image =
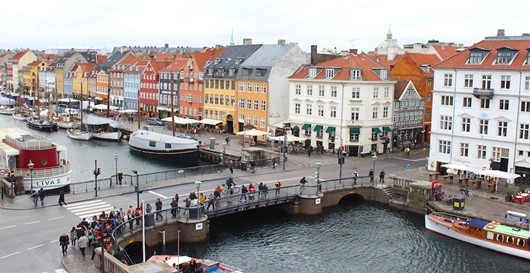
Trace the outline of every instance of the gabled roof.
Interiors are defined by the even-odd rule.
[[[81,63],[77,65],[76,71],[78,67],[80,69],[82,73],[91,72],[96,66],[96,64],[90,63]]]
[[[420,66],[423,65],[430,65],[432,66],[438,64],[441,60],[436,55],[432,54],[411,53],[410,53],[406,53],[414,62]]]
[[[412,81],[408,80],[400,80],[396,82],[394,92],[394,99],[397,100],[401,100],[404,93],[409,87],[410,86],[414,89],[418,100],[419,99],[421,98],[419,95],[417,90]]]
[[[113,65],[118,62],[126,56],[129,55],[135,55],[131,52],[133,51],[117,51],[113,53],[112,54],[109,58],[107,58],[105,62],[101,64],[100,68],[108,72],[108,71],[112,66]]]
[[[14,55],[12,59],[13,59],[13,63],[18,63],[19,59],[23,57],[27,52],[28,51],[20,51],[18,52]]]
[[[432,45],[432,46],[443,60],[447,59],[457,54],[463,50],[463,48],[459,46],[443,45]]]
[[[251,45],[243,45],[229,46],[211,63],[207,65],[207,68],[236,68],[240,67],[242,63],[252,55],[256,50],[262,46],[261,44],[253,44]]]
[[[483,40],[467,48],[463,51],[451,57],[435,66],[435,68],[445,68],[468,69],[511,70],[519,70],[530,71],[530,64],[525,63],[530,51],[530,38],[522,36],[518,38],[514,37],[510,39],[489,39]],[[498,53],[498,49],[511,48],[516,50],[517,52],[512,60],[509,64],[496,64],[496,60]],[[479,64],[467,64],[470,56],[470,51],[479,48],[489,51],[482,62]]]
[[[194,52],[192,55],[198,67],[198,68],[202,70],[208,61],[212,61],[222,54],[225,49],[225,47],[215,47],[213,48],[206,48],[201,52]]]
[[[378,54],[377,52],[373,52],[373,51],[367,54],[369,57],[383,66],[387,69],[389,69],[399,60],[402,55],[403,54],[396,54],[396,56],[391,60],[388,59],[388,54]]]
[[[160,72],[176,72],[182,70],[187,64],[188,60],[183,58],[179,58],[172,61],[172,62],[163,68],[158,71]]]

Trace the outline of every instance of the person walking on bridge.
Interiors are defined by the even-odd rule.
[[[370,169],[369,174],[370,182],[373,186],[374,182],[374,173],[373,169]]]
[[[157,201],[155,203],[156,211],[156,215],[155,220],[158,220],[159,216],[162,220],[163,218],[163,217],[161,213],[162,207],[162,202],[159,197],[158,199],[157,197]]]
[[[384,170],[381,170],[379,177],[380,178],[379,182],[383,184],[384,184],[385,173]]]
[[[303,178],[300,181],[300,193],[304,193],[303,192],[305,189],[305,184],[307,183],[307,179],[306,181],[305,177],[301,177]]]

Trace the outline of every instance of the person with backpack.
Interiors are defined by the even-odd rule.
[[[156,211],[156,215],[155,220],[158,220],[159,216],[162,220],[163,218],[163,217],[161,213],[162,207],[162,202],[159,197],[158,199],[157,197],[157,201],[155,203]]]
[[[384,184],[384,180],[385,174],[384,170],[381,170],[379,177],[380,178],[379,182],[383,184]]]
[[[300,190],[301,194],[303,192],[305,188],[305,184],[307,183],[307,179],[306,181],[305,177],[301,177],[303,178],[300,180]]]
[[[59,242],[62,250],[62,254],[65,255],[67,254],[67,250],[68,246],[70,240],[68,235],[66,233],[62,233],[62,234],[59,238]]]

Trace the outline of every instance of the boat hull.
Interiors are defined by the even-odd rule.
[[[50,132],[54,132],[58,130],[57,125],[55,124],[44,124],[32,122],[28,120],[27,125],[30,128],[42,131]]]
[[[57,123],[57,127],[59,128],[66,129],[70,129],[74,127],[74,123],[72,122],[66,122],[58,121]]]
[[[198,149],[175,150],[161,151],[156,151],[129,145],[129,150],[134,154],[148,158],[165,161],[172,162],[178,162],[182,164],[187,164],[191,165],[196,164],[200,158],[200,154]]]
[[[91,139],[92,139],[93,135],[92,133],[78,130],[68,129],[67,132],[67,134],[70,138],[78,140],[82,140],[87,141]]]
[[[510,255],[515,256],[526,259],[530,259],[530,251],[523,250],[495,243],[496,241],[473,237],[464,233],[459,232],[451,227],[451,223],[441,223],[437,221],[430,215],[426,214],[425,217],[425,225],[426,229],[439,234],[455,239],[478,246],[495,251]]]
[[[29,116],[21,115],[14,113],[12,116],[15,120],[25,121],[29,118],[27,117]]]
[[[98,139],[110,141],[117,141],[121,140],[122,134],[122,132],[121,131],[117,131],[115,132],[95,132],[93,133],[93,137]]]

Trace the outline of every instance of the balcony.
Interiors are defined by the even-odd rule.
[[[494,96],[494,90],[492,89],[474,88],[473,91],[473,96],[475,96],[477,98],[486,97],[490,99],[492,99]]]

